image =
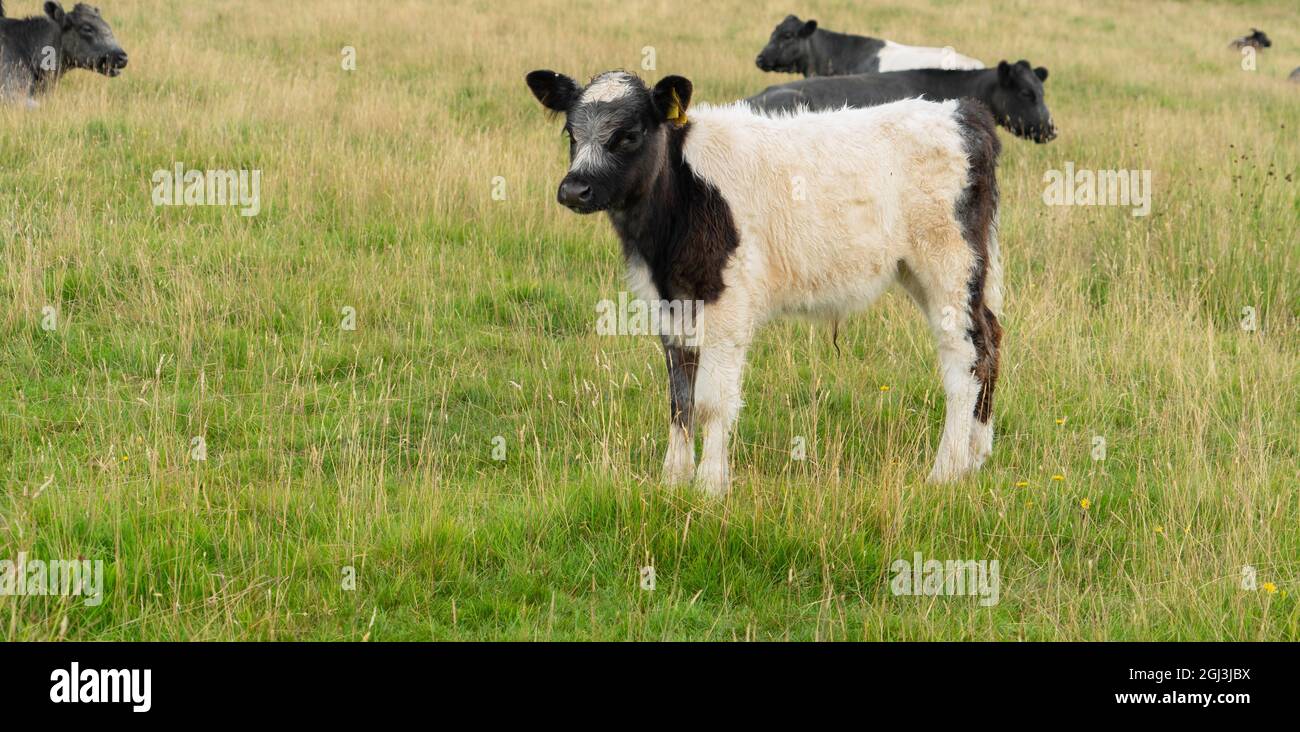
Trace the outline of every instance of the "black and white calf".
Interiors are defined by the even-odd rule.
[[[845,75],[927,68],[960,69],[980,69],[985,67],[979,60],[957,53],[951,48],[911,46],[877,38],[829,31],[819,28],[816,20],[803,21],[794,15],[789,15],[773,29],[768,43],[756,57],[756,65],[764,71],[798,73],[805,77]]]
[[[871,108],[770,117],[757,114],[743,104],[693,107],[687,120],[693,85],[685,78],[669,75],[651,89],[633,74],[617,71],[600,74],[584,87],[551,70],[528,73],[527,84],[545,107],[565,114],[572,163],[558,190],[558,202],[582,214],[606,210],[621,241],[631,283],[643,299],[704,301],[695,324],[695,346],[675,336],[664,337],[672,412],[664,478],[671,483],[694,479],[707,492],[720,496],[729,485],[728,439],[741,405],[741,376],[755,332],[766,320],[783,313],[835,318],[866,306],[896,281],[901,284],[923,310],[937,340],[948,413],[930,479],[945,482],[979,467],[991,453],[993,396],[998,370],[1002,293],[996,229],[998,198],[995,171],[999,145],[991,116],[978,102],[909,100]],[[694,441],[696,427],[704,434],[701,461],[695,468]]]
[[[1055,138],[1057,130],[1045,101],[1044,82],[1049,75],[1045,67],[1034,68],[1024,59],[1013,64],[1002,60],[995,69],[973,70],[952,70],[928,69],[805,79],[773,86],[746,100],[754,109],[765,112],[790,112],[798,109],[825,110],[853,107],[867,107],[914,97],[936,100],[959,99],[965,97],[977,99],[989,108],[997,122],[1018,136],[1043,144]]]
[[[23,102],[35,107],[37,97],[51,89],[69,68],[90,69],[110,77],[118,76],[127,65],[128,57],[97,8],[81,3],[76,4],[72,11],[65,11],[59,2],[49,1],[44,4],[44,15],[18,19],[5,18],[0,5],[0,102]]]

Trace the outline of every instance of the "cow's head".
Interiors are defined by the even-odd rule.
[[[801,21],[796,15],[788,15],[773,31],[767,44],[757,56],[756,65],[763,71],[802,73],[810,53],[810,38],[817,28],[817,20]]]
[[[111,77],[116,77],[127,64],[128,56],[119,44],[107,22],[101,17],[99,9],[83,3],[76,4],[71,12],[65,12],[61,4],[52,0],[45,3],[44,8],[46,15],[61,27],[62,33],[61,48],[63,63],[70,68],[87,68]]]
[[[1043,82],[1048,77],[1048,70],[1043,67],[1034,68],[1024,59],[1012,64],[1002,60],[997,67],[997,83],[989,99],[996,121],[1017,136],[1033,140],[1038,143],[1045,143],[1055,138],[1057,133],[1054,123],[1045,103]]]
[[[539,70],[528,73],[526,80],[531,91],[546,108],[565,115],[565,131],[569,138],[571,167],[558,188],[557,200],[577,213],[624,209],[645,195],[657,172],[665,162],[668,125],[684,124],[693,84],[681,76],[666,76],[651,90],[638,76],[622,71],[611,71],[596,75],[584,89],[567,76],[548,70]]]

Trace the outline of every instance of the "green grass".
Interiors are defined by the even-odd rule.
[[[897,293],[840,327],[838,355],[827,326],[787,320],[765,329],[754,346],[731,456],[737,480],[724,502],[657,483],[666,437],[666,379],[654,339],[597,337],[595,303],[623,288],[617,242],[605,219],[570,215],[552,202],[566,147],[521,80],[528,69],[555,68],[582,78],[610,67],[639,68],[642,47],[656,46],[658,71],[692,77],[698,100],[728,101],[780,80],[755,70],[751,59],[788,7],[777,3],[652,4],[538,3],[313,3],[301,10],[243,0],[224,6],[115,0],[102,8],[133,61],[121,79],[73,72],[39,110],[0,110],[0,557],[103,559],[105,602],[88,608],[77,598],[0,596],[0,637],[11,640],[658,639],[1297,640],[1300,631],[1300,192],[1300,89],[1284,78],[1300,61],[1300,29],[1288,3],[1068,3],[1024,13],[997,3],[813,3],[800,13],[827,26],[1050,67],[1047,96],[1063,136],[1043,147],[1004,136],[1002,239],[1008,294],[994,456],[980,474],[950,487],[925,485],[943,413],[932,347],[915,309]],[[261,215],[216,208],[154,208],[149,176],[179,161],[190,167],[263,169]],[[1071,161],[1078,167],[1152,169],[1153,212],[1043,206],[1043,173]],[[920,550],[927,558],[999,560],[1000,603],[985,608],[969,597],[894,597],[889,564]],[[1225,43],[1256,25],[1276,41],[1249,73]],[[1276,592],[1241,588],[1245,564]],[[638,589],[638,569],[656,567],[656,590]],[[340,70],[340,48],[358,49],[357,71]],[[207,461],[189,458],[193,437],[205,438]],[[1239,327],[1245,306],[1259,313],[1255,332]],[[357,330],[341,330],[342,308],[356,308]],[[40,328],[44,307],[57,308],[57,330]],[[1106,438],[1107,459],[1092,460],[1093,436]],[[491,198],[493,177],[506,178],[507,200]],[[790,459],[793,438],[806,440],[807,460]],[[35,3],[8,2],[11,16],[35,11]],[[356,589],[343,589],[345,567],[356,568]]]

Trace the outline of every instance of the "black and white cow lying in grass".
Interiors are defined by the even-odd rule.
[[[127,64],[127,54],[117,42],[110,27],[103,19],[98,8],[79,3],[69,13],[57,2],[50,1],[44,4],[45,15],[18,19],[5,18],[0,4],[0,103],[22,102],[34,107],[35,98],[50,90],[68,69],[77,68],[91,69],[110,77],[116,77]]]
[[[947,482],[979,467],[991,455],[994,388],[998,373],[1002,292],[997,238],[998,192],[995,171],[1000,148],[991,114],[978,102],[909,100],[871,108],[768,117],[739,104],[690,108],[692,84],[680,76],[667,76],[650,89],[637,76],[617,70],[597,75],[585,88],[557,72],[541,70],[527,74],[527,84],[544,107],[564,114],[572,162],[558,189],[558,202],[581,214],[606,211],[621,240],[631,285],[646,302],[703,302],[690,340],[680,330],[663,335],[670,386],[671,423],[664,472],[670,484],[694,479],[708,493],[721,496],[729,485],[728,440],[741,406],[741,383],[747,352],[760,325],[777,315],[793,314],[836,319],[866,306],[897,281],[917,301],[937,339],[947,416],[930,480]],[[703,434],[702,457],[696,469],[694,439],[697,427]]]
[[[843,75],[925,68],[966,69],[981,69],[985,66],[979,60],[960,54],[949,48],[911,46],[875,38],[834,32],[820,29],[816,20],[801,21],[796,15],[788,15],[773,31],[768,43],[756,57],[756,66],[765,71],[799,73],[805,77]]]
[[[746,100],[754,109],[765,112],[789,112],[797,109],[826,110],[848,107],[868,107],[914,97],[936,100],[959,99],[965,97],[976,98],[991,110],[997,122],[1018,136],[1044,143],[1056,138],[1056,128],[1045,102],[1043,83],[1049,74],[1045,67],[1032,68],[1026,60],[1012,64],[1002,61],[996,69],[976,70],[953,70],[927,69],[836,77],[823,77],[800,80],[773,86]]]

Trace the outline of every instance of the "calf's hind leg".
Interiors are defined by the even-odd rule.
[[[954,256],[926,261],[906,262],[900,270],[900,282],[923,310],[935,338],[941,379],[945,394],[945,421],[934,464],[928,479],[932,482],[946,482],[955,479],[977,466],[972,447],[973,418],[980,396],[980,383],[974,372],[978,351],[973,337],[968,284],[974,257],[959,237],[948,249]]]

